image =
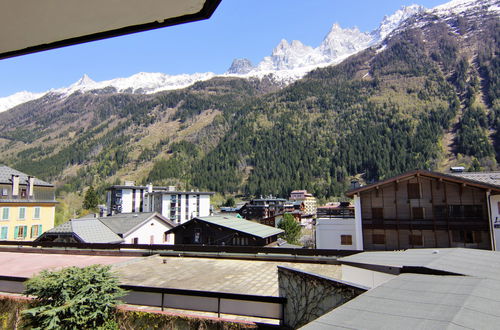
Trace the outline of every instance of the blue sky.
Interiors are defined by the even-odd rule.
[[[378,0],[222,0],[214,15],[208,20],[68,47],[4,60],[0,60],[0,97],[7,96],[19,91],[26,90],[33,92],[40,92],[69,85],[85,74],[97,81],[129,76],[138,72],[161,72],[169,74],[207,72],[224,73],[229,67],[233,59],[239,57],[248,58],[255,64],[268,55],[281,39],[298,40],[309,46],[318,46],[333,24],[337,22],[344,28],[357,26],[361,31],[370,31],[376,28],[385,15],[390,15],[402,6],[416,3],[428,8],[447,2],[446,0]]]

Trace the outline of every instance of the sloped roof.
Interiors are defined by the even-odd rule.
[[[492,185],[495,185],[500,187],[500,172],[459,172],[457,173],[449,173],[449,175],[466,179],[484,183]]]
[[[251,221],[228,215],[218,216],[198,217],[191,220],[185,223],[184,225],[195,220],[209,223],[218,226],[230,229],[247,234],[261,238],[265,238],[283,233],[284,231],[280,229],[273,227],[261,224]],[[170,231],[174,231],[177,229],[175,228]],[[178,228],[182,227],[182,225],[177,227]]]
[[[125,236],[140,226],[154,217],[159,220],[172,227],[177,226],[169,220],[156,213],[125,213],[111,216],[98,218],[90,217],[84,217],[77,219],[73,219],[49,230],[41,236],[45,235],[49,236],[55,234],[60,234],[77,235],[84,243],[119,243],[124,241],[119,235]]]
[[[451,174],[447,174],[422,170],[413,170],[397,176],[371,184],[347,191],[345,194],[346,196],[351,197],[358,193],[376,188],[376,187],[391,183],[399,180],[403,180],[410,177],[417,176],[428,177],[433,178],[442,179],[449,182],[459,183],[463,183],[475,187],[485,189],[490,189],[500,193],[500,185],[491,183],[491,182],[482,181],[469,177],[455,175],[456,173]]]
[[[435,249],[410,249],[403,251],[384,251],[364,252],[339,259],[339,261],[351,264],[366,265],[377,265],[400,268],[407,267],[420,267],[440,271],[464,275],[490,278],[495,279],[500,281],[500,252],[475,249],[457,248],[437,248]]]
[[[43,235],[51,236],[53,234],[74,234],[84,242],[87,243],[120,243],[124,240],[96,218],[83,218],[81,219],[73,219],[51,229],[44,234]]]
[[[163,217],[159,214],[154,212],[150,213],[140,213],[125,213],[117,214],[112,216],[104,217],[99,218],[100,221],[115,233],[117,234],[126,236],[127,234],[135,229],[147,221],[154,217],[165,223],[171,227],[177,226],[169,220]]]
[[[27,184],[28,178],[29,175],[19,171],[3,165],[0,165],[0,183],[12,184],[11,183],[12,175],[18,175],[20,180],[20,184],[24,184],[23,185]],[[40,186],[44,186],[53,187],[53,185],[39,179],[35,178],[34,183],[34,185]]]
[[[475,277],[461,276],[446,276],[411,274],[403,274],[363,294],[306,325],[301,329],[327,329],[338,328],[361,329],[453,329],[457,328],[480,329],[490,329],[497,328],[500,321],[500,281],[496,280]]]

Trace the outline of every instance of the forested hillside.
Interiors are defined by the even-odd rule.
[[[106,185],[132,179],[139,183],[176,184],[185,189],[199,188],[218,192],[251,196],[267,194],[287,196],[292,189],[307,189],[319,197],[327,198],[343,195],[353,177],[368,181],[378,180],[412,169],[444,170],[451,165],[462,165],[472,170],[495,170],[500,152],[499,49],[500,29],[498,16],[485,14],[480,17],[458,17],[446,20],[424,13],[417,24],[409,22],[381,45],[367,49],[335,66],[318,69],[284,89],[270,79],[217,78],[198,83],[187,89],[148,95],[117,93],[112,88],[73,95],[64,99],[49,95],[0,114],[0,154],[3,162],[22,171],[56,183],[61,191],[80,191],[90,185],[103,189]]]

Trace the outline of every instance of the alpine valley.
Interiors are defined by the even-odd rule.
[[[442,170],[454,164],[469,168],[495,170],[500,159],[500,19],[500,8],[496,0],[455,0],[432,9],[415,6],[406,7],[385,18],[377,30],[367,33],[334,25],[320,46],[314,48],[297,41],[282,41],[270,55],[255,65],[244,59],[236,59],[226,74],[203,73],[192,75],[170,76],[160,73],[139,73],[131,77],[96,83],[86,76],[69,87],[38,94],[22,92],[0,100],[0,160],[8,166],[58,184],[60,193],[81,191],[92,185],[102,190],[107,185],[126,180],[134,180],[138,183],[177,184],[186,189],[203,189],[228,194],[260,195],[271,194],[287,196],[292,189],[307,189],[320,198],[342,196],[353,176],[366,181],[382,179],[412,169]]]

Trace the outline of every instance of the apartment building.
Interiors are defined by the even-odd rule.
[[[305,207],[305,214],[313,215],[314,216],[316,215],[317,205],[316,199],[312,194],[307,192],[307,190],[295,190],[291,192],[290,199],[292,201],[302,201]]]
[[[150,184],[146,186],[137,186],[132,182],[126,182],[125,185],[115,185],[107,189],[107,202],[108,214],[128,213],[139,212],[157,212],[169,220],[178,224],[186,222],[195,217],[200,217],[209,216],[211,213],[210,199],[214,192],[184,191],[177,190],[175,186],[161,187],[155,187]]]
[[[0,240],[23,240],[30,241],[36,239],[44,232],[54,227],[55,213],[55,187],[51,184],[6,166],[0,165]]]

